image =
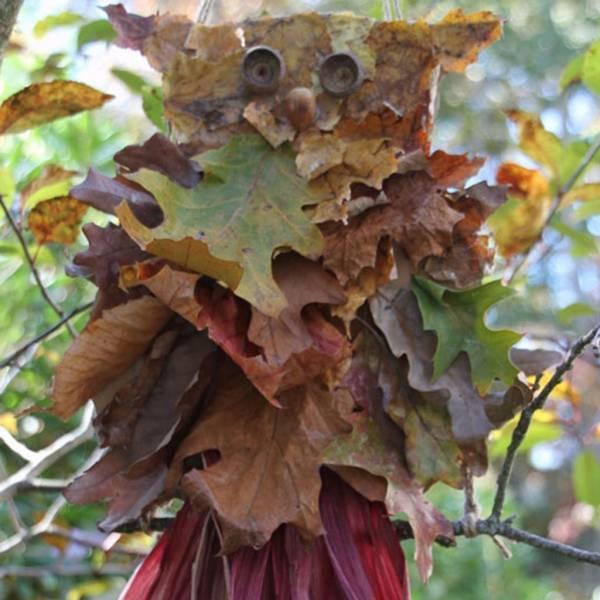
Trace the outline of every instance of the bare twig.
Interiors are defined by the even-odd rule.
[[[73,430],[57,439],[50,445],[36,453],[36,457],[34,461],[30,462],[15,473],[0,483],[0,498],[12,495],[17,488],[24,482],[38,475],[70,451],[84,442],[92,438],[93,433],[92,420],[94,407],[91,401],[85,408],[80,424]]]
[[[0,369],[13,364],[18,358],[29,350],[33,346],[39,343],[61,328],[76,316],[92,307],[93,303],[87,303],[87,304],[77,307],[68,314],[62,317],[60,321],[57,322],[49,328],[16,350],[11,355],[0,361]]]
[[[10,518],[16,533],[22,533],[26,528],[26,526],[22,519],[18,509],[15,503],[13,497],[9,498],[8,497],[7,506]],[[0,455],[0,477],[4,478],[6,475],[6,470],[4,462]]]
[[[573,187],[579,178],[585,171],[600,149],[600,135],[589,148],[578,167],[568,180],[558,191],[550,207],[549,212],[541,229],[537,241],[533,243],[525,253],[520,256],[517,263],[505,280],[508,283],[512,282],[519,271],[526,264],[532,253],[538,245],[542,234],[553,218],[558,210],[562,201],[566,195]]]
[[[26,492],[46,492],[50,493],[61,492],[70,484],[71,480],[63,479],[31,478],[33,479],[22,482],[15,491],[19,493]]]
[[[592,341],[600,329],[600,325],[597,325],[573,344],[562,363],[557,366],[551,378],[537,394],[532,401],[521,413],[518,423],[513,432],[510,444],[507,450],[504,461],[497,480],[497,488],[492,511],[490,519],[499,522],[504,504],[506,492],[517,452],[528,431],[533,415],[536,410],[540,409],[556,386],[561,382],[562,378],[572,367],[575,360]]]
[[[13,218],[9,209],[6,205],[1,195],[0,198],[0,205],[11,228],[17,237],[30,270],[44,299],[52,309],[62,320],[64,313],[60,307],[53,301],[42,281],[28,248],[27,244],[19,227]],[[72,337],[76,337],[76,332],[66,320],[65,323]]]
[[[38,453],[30,449],[25,445],[20,442],[4,427],[0,425],[0,440],[14,453],[27,462],[32,462],[36,460]]]

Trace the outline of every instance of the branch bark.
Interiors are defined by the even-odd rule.
[[[5,49],[15,24],[20,9],[23,3],[23,0],[0,0],[0,65],[1,65]]]

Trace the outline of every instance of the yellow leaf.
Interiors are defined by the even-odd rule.
[[[82,218],[89,207],[70,196],[64,196],[40,202],[31,211],[28,216],[28,228],[33,234],[38,244],[53,243],[68,245],[75,242],[79,233]]]
[[[84,84],[71,81],[55,81],[32,84],[5,100],[0,106],[0,133],[18,133],[52,121],[56,119],[72,115],[82,111],[97,108],[114,97],[100,92]]]
[[[67,195],[74,176],[79,174],[75,171],[66,170],[57,165],[49,164],[44,167],[39,176],[29,183],[21,190],[20,197],[20,206],[21,210],[33,208],[39,202],[60,196]]]
[[[18,430],[17,420],[14,414],[10,412],[0,414],[0,426],[4,427],[8,431],[13,435],[16,435]]]

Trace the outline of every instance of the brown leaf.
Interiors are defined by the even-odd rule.
[[[156,16],[144,17],[127,12],[121,3],[102,7],[107,15],[109,20],[116,31],[118,36],[114,43],[120,47],[137,50],[141,50],[145,39],[151,34],[155,27]]]
[[[0,106],[0,133],[18,133],[52,121],[60,118],[72,115],[82,111],[97,108],[114,97],[98,91],[84,84],[71,81],[55,81],[32,84],[5,100]]]
[[[99,392],[113,379],[127,369],[146,349],[171,316],[171,310],[159,301],[151,297],[143,297],[103,312],[100,318],[89,324],[75,340],[56,369],[52,395],[54,413],[64,419],[68,418],[89,399]]]
[[[432,546],[437,536],[442,535],[453,538],[452,524],[426,500],[422,490],[412,479],[402,464],[398,451],[386,442],[374,422],[361,413],[353,418],[353,429],[351,433],[337,438],[325,451],[325,463],[334,466],[347,466],[362,469],[373,475],[385,478],[387,485],[384,502],[391,515],[401,512],[406,513],[414,531],[416,544],[415,557],[421,578],[425,581],[429,578],[433,567]],[[366,495],[362,488],[361,493],[374,500],[373,494]]]
[[[471,63],[475,61],[480,51],[498,40],[502,33],[502,21],[491,12],[483,11],[465,15],[461,9],[455,9],[447,14],[440,22],[430,26],[436,53],[445,71],[462,72]]]
[[[457,155],[450,155],[441,150],[437,150],[429,158],[428,168],[431,175],[437,181],[440,186],[458,188],[462,187],[469,178],[477,174],[485,162],[485,158],[477,157],[470,159],[467,154]]]
[[[317,263],[294,253],[287,253],[277,256],[273,262],[273,273],[275,281],[286,297],[288,304],[276,319],[269,317],[252,307],[252,315],[248,331],[248,340],[261,347],[268,362],[275,365],[283,365],[291,355],[299,353],[310,347],[314,341],[303,320],[302,309],[309,304],[339,304],[344,302],[346,298],[343,290],[335,278],[328,273]]]
[[[28,228],[33,234],[38,244],[55,243],[66,245],[74,243],[78,236],[82,218],[89,208],[71,196],[65,196],[42,201],[29,212],[27,224]]]
[[[168,477],[169,489],[173,489],[182,476],[183,460],[208,450],[219,450],[221,460],[204,470],[192,470],[183,476],[183,489],[198,510],[213,508],[223,528],[225,553],[243,545],[262,546],[282,523],[293,523],[306,538],[322,534],[318,503],[321,481],[319,473],[322,451],[336,436],[350,430],[345,418],[352,409],[353,402],[348,394],[333,393],[317,382],[308,383],[285,393],[281,398],[283,409],[273,407],[255,390],[242,373],[231,365],[224,365],[217,389],[202,417],[181,445],[175,457]]]
[[[141,145],[130,145],[115,154],[114,158],[115,162],[125,167],[128,172],[134,172],[142,168],[146,168],[157,171],[167,176],[183,187],[192,188],[201,180],[201,172],[199,167],[185,156],[181,150],[167,138],[160,133],[156,133]]]
[[[559,351],[539,348],[537,349],[515,348],[511,348],[510,353],[510,359],[513,364],[527,376],[533,376],[542,374],[545,371],[559,364],[564,359],[564,353]]]
[[[134,183],[124,178],[110,178],[102,174],[94,168],[90,168],[84,181],[70,189],[70,195],[96,209],[109,214],[115,214],[115,209],[123,200],[127,201],[133,212],[139,220],[149,227],[154,227],[162,222],[162,211],[152,196]]]

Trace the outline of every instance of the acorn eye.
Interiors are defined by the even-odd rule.
[[[276,90],[285,72],[285,65],[282,57],[278,51],[268,46],[255,46],[247,50],[242,65],[242,76],[247,85],[254,91],[260,93],[265,93],[272,92]]]
[[[326,92],[331,95],[339,98],[347,96],[356,90],[362,84],[363,78],[363,72],[359,61],[350,53],[340,52],[328,55],[321,64],[319,72],[319,77],[321,85]]]

